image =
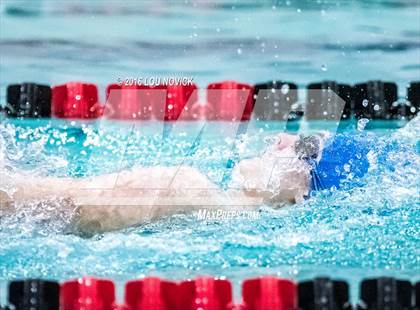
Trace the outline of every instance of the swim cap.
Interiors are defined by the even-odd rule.
[[[312,175],[312,190],[318,190],[335,188],[339,188],[344,180],[348,179],[350,176],[359,178],[366,174],[369,168],[368,153],[372,148],[371,143],[366,135],[356,135],[348,134],[337,134],[326,141],[319,162],[315,160],[308,161],[312,167],[311,177]]]

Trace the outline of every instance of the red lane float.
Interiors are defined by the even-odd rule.
[[[61,310],[114,310],[116,306],[115,301],[115,288],[113,282],[109,280],[91,278],[89,277],[79,279],[65,282],[61,285],[60,294],[60,298]]]
[[[173,282],[163,280],[154,277],[150,277],[142,280],[136,280],[128,282],[125,287],[125,306],[131,310],[141,310],[145,309],[150,310],[177,310],[177,284]]]
[[[246,121],[250,119],[254,105],[253,90],[253,86],[246,84],[233,81],[224,81],[221,82],[209,84],[207,88],[207,103],[211,109],[211,113],[207,114],[207,119],[212,120],[239,121]]]
[[[98,102],[98,90],[96,84],[91,84],[79,82],[70,82],[65,84],[52,87],[52,115],[59,118],[70,118],[83,119],[96,118],[101,116],[102,109]]]
[[[202,277],[194,280],[186,281],[180,283],[178,289],[179,303],[180,309],[187,310],[226,310],[231,309],[232,301],[232,289],[231,284],[228,280],[216,279],[209,277]]]
[[[262,278],[250,279],[243,282],[242,289],[243,302],[246,310],[292,310],[296,309],[297,301],[296,290],[296,286],[292,281],[273,277],[260,277]]]
[[[104,114],[107,118],[118,119],[129,119],[148,120],[153,117],[158,120],[172,121],[180,118],[184,120],[193,120],[197,118],[191,112],[198,99],[198,89],[196,85],[150,86],[140,85],[122,85],[112,84],[107,87],[106,94],[106,102]]]
[[[169,121],[181,119],[184,120],[193,120],[197,119],[197,115],[195,111],[195,106],[198,100],[198,90],[197,85],[194,84],[190,85],[171,85],[167,87],[167,93],[166,100],[165,113],[164,120]]]
[[[157,110],[164,107],[165,103],[165,96],[166,92],[165,87],[161,86],[129,85],[124,85],[112,84],[107,87],[106,94],[106,102],[104,112],[105,117],[113,119],[129,119],[148,120],[152,118],[153,110]]]

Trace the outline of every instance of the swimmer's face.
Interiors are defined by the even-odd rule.
[[[273,204],[285,202],[291,203],[301,201],[308,192],[309,186],[309,168],[305,161],[299,158],[295,151],[295,145],[300,136],[282,133],[278,135],[277,140],[267,151],[262,157],[242,161],[235,169],[233,182],[244,188],[247,193],[252,194],[258,193],[259,196],[263,197],[265,201]]]
[[[271,155],[267,154],[269,157],[274,155],[275,159],[273,169],[270,175],[270,179],[267,185],[270,190],[272,195],[270,201],[273,203],[284,201],[295,202],[303,200],[303,197],[308,194],[309,182],[309,168],[306,162],[299,157],[296,151],[296,145],[300,142],[300,137],[297,135],[282,133],[278,135],[278,138],[277,142],[274,147],[274,151]],[[270,164],[267,159],[267,164]]]

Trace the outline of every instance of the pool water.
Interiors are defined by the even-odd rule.
[[[379,129],[370,131],[368,136],[376,143],[376,151],[379,155],[385,148],[389,149],[386,162],[372,167],[367,176],[361,180],[364,186],[353,189],[319,193],[301,204],[280,209],[261,206],[259,219],[238,219],[202,222],[192,215],[178,215],[139,227],[88,237],[67,234],[69,215],[59,211],[60,200],[51,206],[34,206],[2,219],[0,227],[0,276],[3,280],[24,277],[42,277],[64,279],[86,274],[112,278],[121,281],[144,275],[155,274],[175,279],[204,274],[226,276],[238,283],[244,278],[261,274],[274,274],[301,280],[318,274],[344,278],[354,284],[360,279],[369,275],[390,275],[418,279],[420,259],[419,242],[420,235],[419,172],[420,167],[418,143],[420,128],[420,119],[415,119],[403,129]],[[219,131],[232,132],[230,123],[211,123],[195,153],[191,153],[197,131],[195,123],[184,123],[170,132],[162,130],[164,123],[116,123],[104,121],[90,124],[66,121],[9,121],[0,124],[0,145],[5,151],[2,158],[2,170],[8,177],[3,177],[2,188],[13,188],[13,169],[31,170],[34,174],[78,177],[117,171],[141,165],[175,165],[181,162],[198,168],[217,184],[222,179],[227,161],[232,155],[232,137],[221,135]],[[239,159],[259,156],[273,140],[273,136],[281,130],[280,123],[256,123],[248,125],[248,131],[238,138],[236,150]],[[358,131],[354,123],[345,129],[346,133]]]
[[[5,87],[11,83],[29,81],[57,84],[72,80],[82,80],[97,83],[103,95],[105,86],[121,77],[191,75],[200,86],[223,79],[234,79],[251,83],[278,78],[297,82],[301,88],[308,82],[330,79],[351,83],[373,79],[397,81],[402,98],[407,82],[420,79],[420,53],[419,4],[415,1],[264,1],[223,1],[214,6],[205,1],[158,1],[154,3],[131,1],[33,1],[26,7],[23,1],[2,1],[0,21],[0,104],[4,104]],[[260,219],[199,222],[193,215],[178,215],[139,227],[88,237],[68,234],[68,215],[60,211],[59,200],[52,206],[34,207],[0,219],[0,282],[23,277],[66,279],[86,274],[112,278],[119,283],[144,275],[156,275],[176,279],[206,274],[229,277],[235,284],[255,275],[273,274],[298,280],[320,275],[344,278],[356,288],[360,279],[368,276],[391,275],[419,281],[420,267],[420,179],[419,142],[420,122],[418,118],[400,130],[401,123],[381,122],[368,129],[378,153],[387,148],[387,162],[373,166],[360,182],[365,186],[330,192],[321,192],[300,204],[281,209],[260,206]],[[236,136],[237,124],[209,123],[197,148],[194,143],[203,124],[199,122],[168,125],[163,123],[87,122],[50,120],[0,120],[0,189],[13,190],[13,171],[23,169],[37,175],[84,177],[149,165],[176,165],[183,161],[199,169],[215,182],[222,185],[226,164],[230,157],[248,158],[260,155],[272,141],[275,134],[282,131],[310,131],[316,124],[251,123],[244,135]],[[350,121],[341,131],[358,132],[364,128]]]

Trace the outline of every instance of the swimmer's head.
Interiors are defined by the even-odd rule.
[[[299,141],[300,136],[282,133],[278,135],[275,143],[267,149],[265,153],[260,157],[241,161],[235,168],[233,173],[232,184],[236,187],[243,188],[248,195],[257,195],[264,198],[264,201],[273,205],[285,203],[292,203],[300,201],[308,194],[310,179],[310,168],[306,161],[298,156],[295,149],[296,144],[300,145]]]

